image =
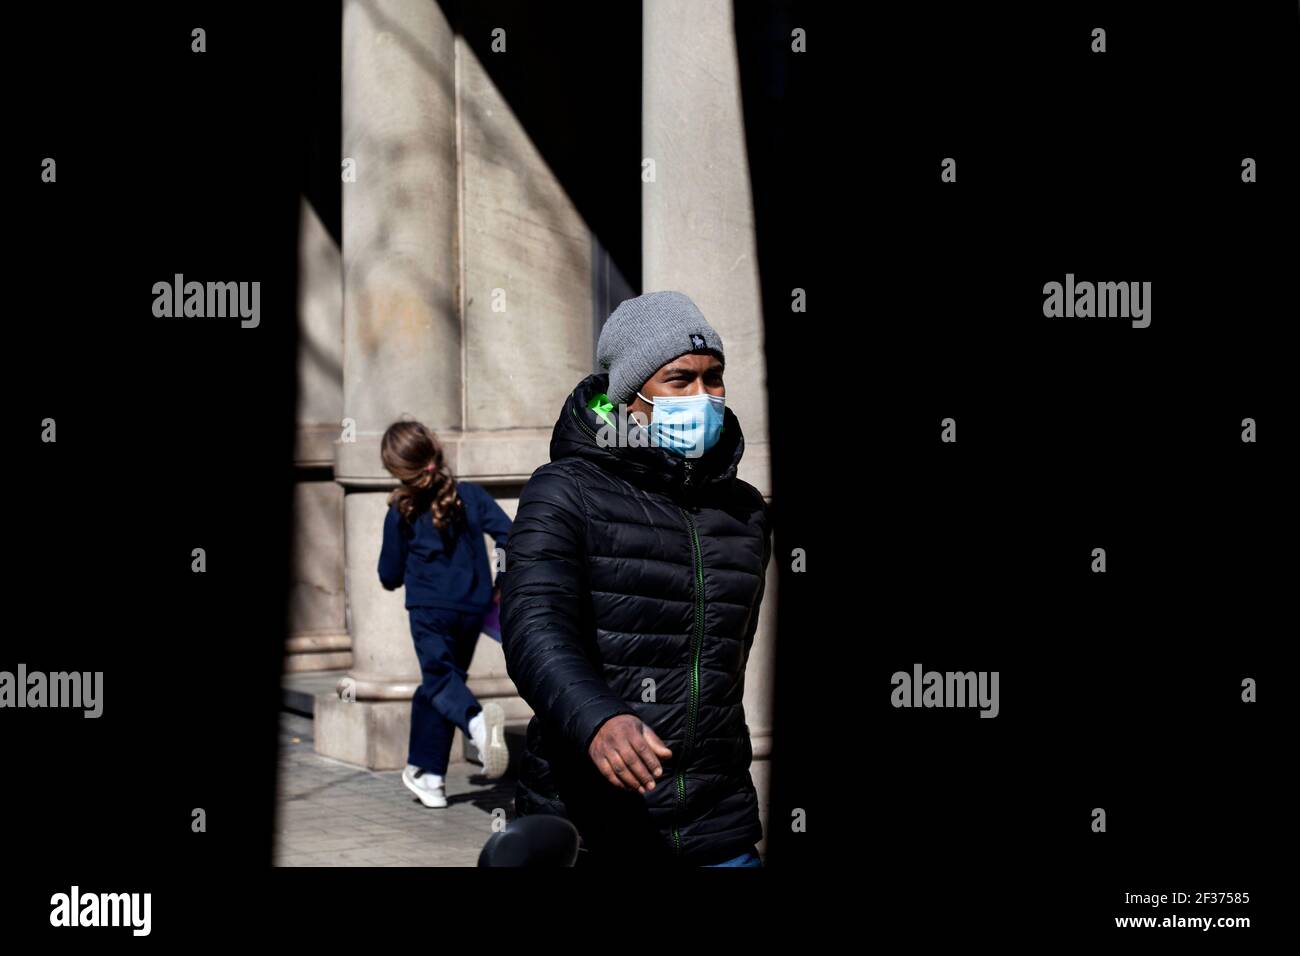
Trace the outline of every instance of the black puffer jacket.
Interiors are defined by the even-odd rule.
[[[721,438],[709,452],[693,461],[656,447],[601,447],[594,436],[604,424],[588,403],[607,388],[608,375],[596,373],[579,384],[567,399],[552,434],[550,463],[537,470],[522,491],[500,580],[502,636],[509,676],[533,710],[516,798],[516,813],[559,813],[574,822],[592,861],[704,865],[741,854],[763,836],[750,769],[752,750],[742,704],[745,670],[757,623],[770,553],[769,512],[758,490],[735,476],[745,446],[736,416],[727,408]],[[674,751],[653,791],[619,790],[602,777],[586,751],[599,726],[614,715],[635,713]]]

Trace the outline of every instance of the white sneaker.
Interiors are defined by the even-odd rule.
[[[434,808],[444,808],[448,806],[444,786],[444,778],[439,775],[433,774],[413,765],[408,764],[402,773],[402,782],[415,794],[425,807]]]
[[[480,756],[483,766],[483,775],[489,778],[498,778],[504,775],[509,766],[509,753],[504,737],[505,714],[501,706],[492,701],[483,706],[481,712],[470,721],[471,738]]]

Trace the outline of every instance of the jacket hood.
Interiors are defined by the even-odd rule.
[[[593,400],[600,396],[607,406],[608,373],[592,373],[577,384],[566,399],[554,428],[550,445],[551,461],[576,457],[586,459],[638,486],[669,492],[688,494],[712,489],[730,482],[736,477],[744,449],[743,435],[737,418],[729,407],[725,408],[722,432],[716,445],[703,455],[692,460],[659,447],[610,443],[605,448],[596,440],[603,427],[608,435],[617,435],[593,408]],[[616,419],[616,408],[609,413]]]

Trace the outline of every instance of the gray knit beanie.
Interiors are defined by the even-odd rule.
[[[637,390],[665,364],[684,354],[699,350],[710,350],[725,360],[722,340],[688,296],[677,291],[656,291],[622,301],[604,323],[597,345],[597,362],[609,375],[608,397],[616,405],[631,402]]]

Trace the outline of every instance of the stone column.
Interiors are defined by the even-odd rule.
[[[405,765],[410,700],[420,678],[401,593],[383,591],[376,572],[387,492],[393,483],[380,462],[379,441],[386,426],[405,415],[420,420],[453,444],[463,426],[461,317],[457,305],[457,190],[454,34],[437,0],[345,0],[343,15],[343,159],[355,162],[355,181],[343,183],[343,413],[346,432],[335,448],[335,479],[344,489],[345,570],[354,663],[337,694],[316,699],[316,749],[323,754],[376,769],[394,769]]]
[[[586,224],[471,45],[458,39],[458,113],[462,193],[461,237],[466,426],[465,439],[457,449],[458,476],[489,487],[507,514],[514,515],[520,488],[536,468],[549,460],[549,442],[556,417],[570,389],[590,372],[593,346],[591,238]],[[522,744],[524,728],[532,713],[508,677],[500,644],[482,637],[469,670],[469,687],[478,699],[498,702],[507,714],[507,741]]]
[[[749,173],[742,118],[742,106],[730,0],[654,0],[643,5],[643,59],[642,154],[655,162],[656,181],[642,185],[644,291],[676,289],[689,295],[724,339],[727,403],[741,422],[747,445],[739,476],[756,486],[770,502],[771,492],[762,314]],[[756,758],[752,769],[766,818],[770,732],[776,565],[781,556],[774,555],[746,679],[745,709]]]
[[[286,641],[284,668],[286,673],[351,667],[351,640],[346,627],[343,549],[343,490],[332,478],[334,448],[342,417],[342,271],[340,250],[305,197],[301,202],[299,266],[299,340],[297,362],[298,395],[294,461],[297,478],[294,489],[293,560],[289,613],[290,634]]]

